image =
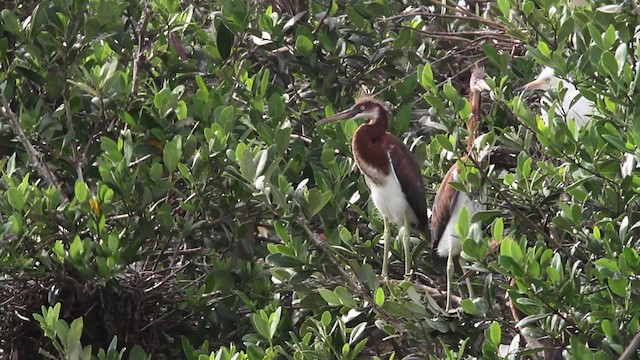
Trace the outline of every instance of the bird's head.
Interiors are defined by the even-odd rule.
[[[491,90],[490,86],[486,83],[485,78],[486,80],[486,75],[483,69],[479,67],[476,67],[471,76],[470,81],[470,87],[471,91],[476,91],[480,92],[484,90],[489,91]]]
[[[545,90],[556,89],[558,85],[562,80],[555,76],[554,69],[549,67],[545,67],[534,81],[529,82],[522,87],[516,90],[516,92],[521,91]]]
[[[382,103],[375,99],[367,96],[359,98],[353,106],[330,117],[318,121],[315,125],[319,125],[334,121],[350,119],[371,119],[374,121],[381,117],[382,114],[386,114],[386,110]]]

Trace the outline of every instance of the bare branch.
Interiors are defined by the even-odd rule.
[[[352,293],[360,296],[366,300],[384,320],[396,329],[400,334],[404,333],[404,326],[401,322],[390,315],[381,307],[377,305],[369,293],[365,290],[363,286],[357,278],[349,274],[342,266],[333,255],[325,243],[310,229],[306,223],[306,219],[300,218],[298,222],[314,245],[325,255],[331,264],[333,266],[338,270],[341,276]]]
[[[83,171],[83,158],[81,158],[78,152],[78,145],[76,139],[76,135],[71,112],[71,108],[69,98],[69,83],[65,82],[63,93],[63,100],[65,111],[67,123],[69,139],[71,143],[72,150],[73,162],[76,168],[78,179],[84,182]]]
[[[640,333],[639,331],[625,350],[618,360],[625,360],[630,359],[633,354],[636,353],[637,348],[640,346]]]
[[[0,114],[4,117],[9,120],[9,125],[12,131],[18,138],[27,152],[29,159],[29,163],[34,170],[46,181],[48,185],[56,188],[61,189],[60,183],[51,170],[47,166],[43,160],[43,156],[30,142],[20,124],[18,117],[12,110],[7,100],[4,95],[4,92],[0,92],[0,99],[2,107],[0,107]],[[61,199],[64,201],[68,201],[65,195],[61,190]]]
[[[140,64],[143,58],[142,54],[144,50],[145,45],[146,33],[146,28],[149,17],[151,13],[151,7],[148,2],[139,22],[137,23],[136,28],[137,37],[138,43],[134,53],[133,66],[132,82],[131,91],[131,95],[134,96],[137,94],[139,83],[139,74]]]

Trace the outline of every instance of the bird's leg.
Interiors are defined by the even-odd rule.
[[[469,298],[473,299],[475,297],[470,278],[469,276],[466,276],[465,280],[468,290],[469,294]],[[459,259],[460,265],[463,272],[464,275],[464,266],[466,265],[466,261],[460,255]]]
[[[407,279],[411,277],[411,262],[410,239],[410,225],[407,216],[404,217],[403,232],[403,243],[405,262],[405,269],[404,278]]]
[[[388,279],[388,274],[389,248],[391,240],[390,233],[390,229],[389,222],[386,216],[383,216],[384,231],[383,232],[384,249],[383,256],[382,275],[385,280]]]
[[[445,312],[449,312],[450,311],[451,303],[451,281],[454,275],[454,269],[452,255],[452,246],[449,246],[448,256],[447,261],[447,266],[446,270],[447,276],[447,288],[446,303]]]

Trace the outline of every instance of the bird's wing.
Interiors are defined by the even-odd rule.
[[[425,187],[418,163],[415,157],[400,140],[396,138],[397,142],[394,146],[390,147],[389,156],[392,166],[406,199],[418,220],[417,226],[421,231],[426,231],[428,227]]]
[[[442,236],[449,222],[458,197],[459,192],[449,184],[451,182],[457,180],[459,171],[457,163],[454,163],[452,167],[447,172],[435,197],[431,220],[431,243],[432,265],[435,271],[441,271],[445,268],[447,259],[438,256],[437,251]]]

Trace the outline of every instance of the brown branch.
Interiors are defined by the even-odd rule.
[[[304,231],[317,248],[325,255],[333,267],[337,269],[343,279],[350,290],[352,294],[361,296],[365,300],[374,308],[376,312],[400,334],[404,334],[404,325],[399,321],[390,315],[381,307],[376,304],[374,299],[371,296],[364,288],[360,282],[356,277],[349,274],[342,266],[333,255],[328,247],[323,240],[318,237],[308,226],[305,218],[301,217],[298,222]]]
[[[18,138],[27,152],[30,166],[47,182],[47,184],[60,190],[61,199],[65,202],[68,200],[66,196],[62,191],[61,186],[59,181],[43,160],[43,156],[30,142],[20,124],[18,117],[12,110],[7,100],[4,95],[4,92],[0,92],[0,102],[1,100],[0,114],[4,117],[9,120],[9,125],[12,131]]]
[[[421,16],[442,17],[451,17],[456,19],[465,20],[470,20],[494,27],[502,29],[508,29],[505,25],[480,17],[465,9],[445,4],[437,0],[427,0],[433,5],[443,7],[447,9],[457,13],[462,14],[462,16],[458,16],[452,15],[445,16],[441,14],[434,13],[427,10],[420,10],[408,13],[401,14],[387,17],[380,21],[392,20],[398,18],[413,17],[417,15]]]
[[[82,169],[83,165],[83,159],[79,155],[77,147],[76,135],[71,112],[71,107],[69,99],[69,84],[66,80],[62,94],[66,117],[68,130],[68,136],[69,134],[72,149],[73,163],[75,165],[78,179],[84,182],[83,171]]]
[[[625,360],[630,359],[633,354],[636,353],[637,348],[640,346],[640,332],[638,332],[632,340],[631,342],[620,357],[619,356],[618,360]]]
[[[424,291],[428,295],[434,298],[436,297],[441,298],[446,298],[447,293],[440,290],[430,286],[419,283],[413,282],[410,284],[415,287]],[[451,294],[450,298],[452,302],[458,305],[463,301],[462,297]],[[405,280],[395,280],[391,279],[386,281],[399,285]]]
[[[132,80],[131,95],[135,97],[137,93],[139,84],[139,72],[140,64],[143,58],[142,53],[145,46],[146,34],[146,28],[149,17],[151,13],[151,7],[149,2],[147,4],[139,22],[135,26],[135,30],[137,34],[138,42],[137,47],[134,53],[133,69]]]

